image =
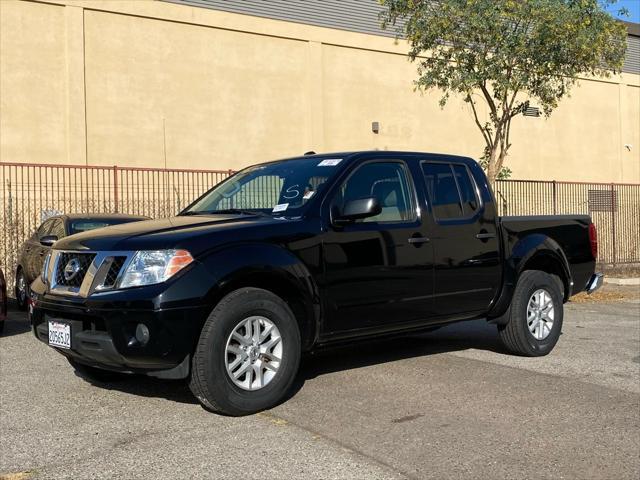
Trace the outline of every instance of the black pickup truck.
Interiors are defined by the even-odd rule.
[[[35,336],[67,357],[74,367],[95,375],[105,372],[141,373],[162,378],[189,378],[191,390],[207,409],[232,415],[249,414],[275,405],[284,398],[295,377],[302,354],[336,342],[348,342],[360,338],[427,330],[455,321],[483,318],[495,324],[507,350],[525,356],[543,356],[553,349],[561,333],[564,303],[574,294],[599,288],[603,276],[594,273],[597,246],[596,231],[588,216],[498,217],[491,189],[479,164],[468,158],[436,154],[376,151],[306,156],[252,166],[218,184],[174,218],[137,222],[70,236],[56,242],[40,277],[33,282],[30,315]]]

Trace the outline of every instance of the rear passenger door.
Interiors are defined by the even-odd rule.
[[[483,201],[474,176],[466,163],[424,161],[421,165],[426,186],[427,200],[431,213],[431,237],[434,245],[435,281],[435,314],[456,318],[470,317],[487,311],[497,291],[501,277],[500,261],[495,209],[493,203]]]

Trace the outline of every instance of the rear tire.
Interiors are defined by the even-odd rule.
[[[274,406],[285,398],[291,387],[299,367],[301,351],[300,333],[297,322],[291,310],[283,300],[271,292],[256,288],[241,288],[225,296],[214,309],[206,321],[193,357],[190,384],[190,389],[205,408],[218,413],[235,416],[251,414]]]
[[[523,272],[518,280],[510,308],[508,324],[499,326],[499,336],[504,346],[512,353],[519,355],[532,357],[546,355],[553,350],[561,334],[563,319],[563,295],[558,278],[541,271],[529,270]]]

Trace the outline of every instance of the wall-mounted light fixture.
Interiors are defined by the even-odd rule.
[[[372,132],[376,134],[380,133],[379,132],[379,122],[375,121],[373,122],[372,123]]]

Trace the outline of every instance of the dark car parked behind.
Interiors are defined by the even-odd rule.
[[[2,270],[0,267],[0,333],[3,331],[5,320],[7,316],[8,303],[6,283],[4,275]]]
[[[26,310],[29,291],[29,286],[40,273],[47,254],[54,243],[58,240],[67,236],[113,225],[150,219],[145,216],[118,214],[97,214],[72,214],[53,216],[44,221],[25,243],[22,250],[16,267],[15,284],[15,294],[18,306],[22,310]]]

